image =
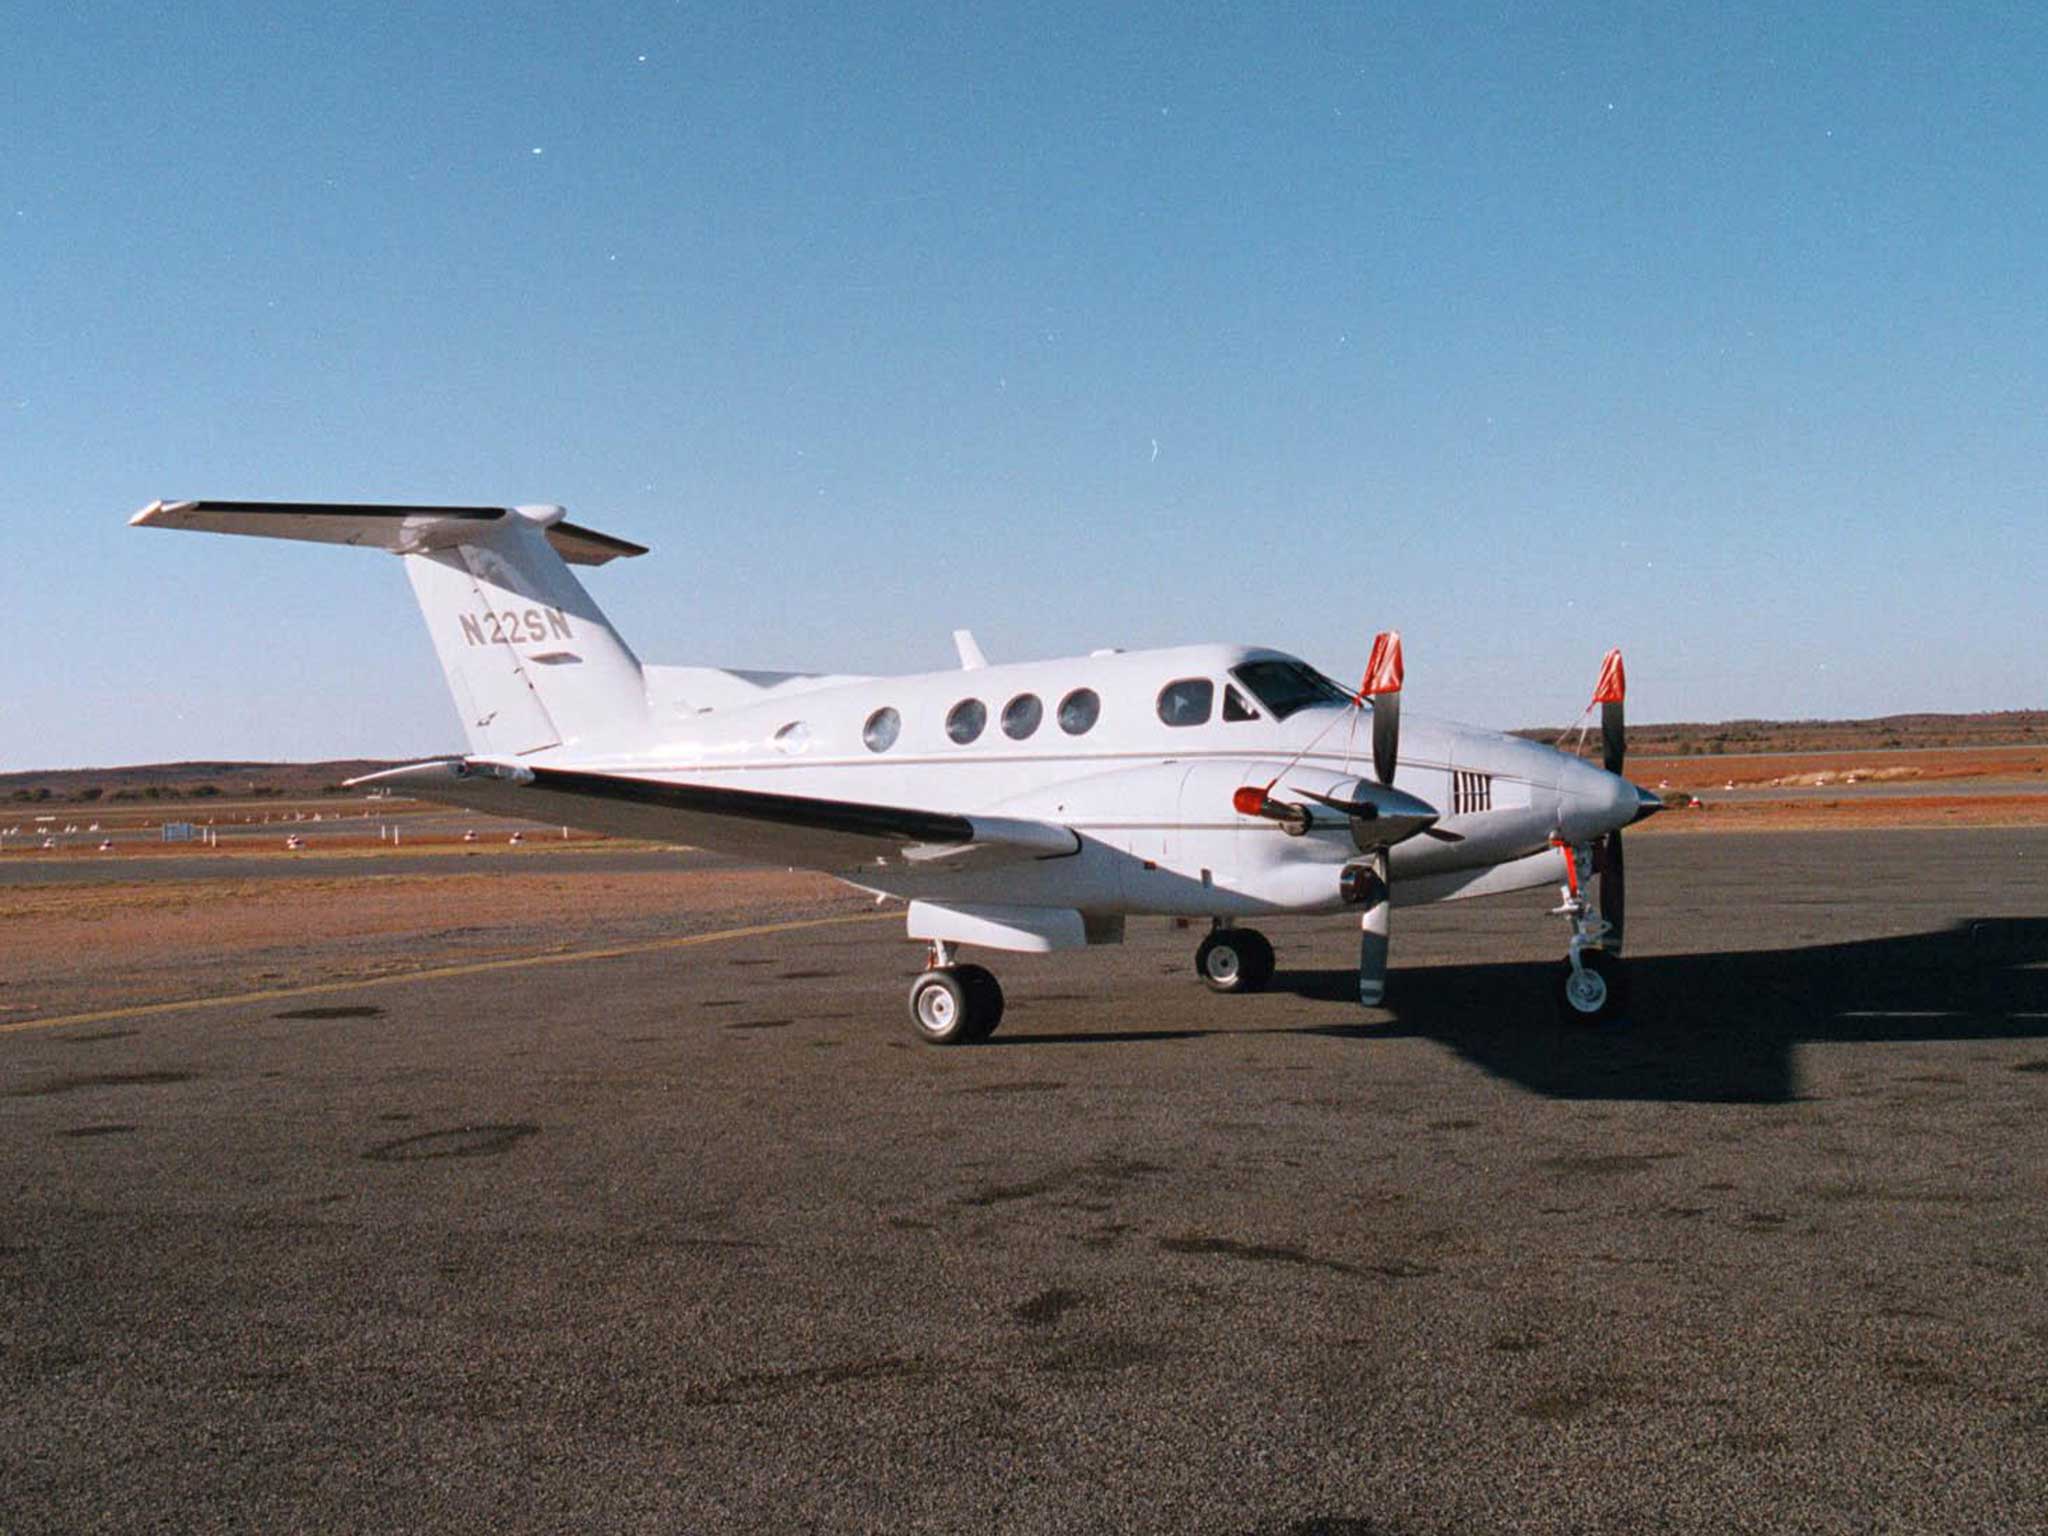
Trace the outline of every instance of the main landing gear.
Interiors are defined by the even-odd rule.
[[[1220,993],[1247,993],[1261,991],[1272,978],[1276,957],[1270,942],[1256,930],[1219,925],[1202,942],[1196,952],[1195,963],[1198,974],[1211,990]]]
[[[1580,877],[1578,850],[1563,846],[1568,882],[1561,890],[1565,900],[1553,913],[1567,917],[1573,926],[1566,959],[1559,966],[1554,976],[1553,997],[1561,1022],[1592,1026],[1610,1024],[1621,1017],[1628,1003],[1627,977],[1620,955],[1621,934],[1584,895]]]
[[[926,1043],[945,1045],[971,1043],[987,1039],[996,1030],[1004,1011],[1004,995],[995,975],[979,965],[953,963],[950,946],[941,941],[932,941],[926,968],[912,983],[908,998],[910,1021],[913,1032]]]

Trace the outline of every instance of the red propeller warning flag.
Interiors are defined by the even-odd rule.
[[[1621,649],[1616,648],[1609,651],[1604,659],[1598,682],[1591,702],[1595,704],[1619,704],[1624,702],[1626,683]]]
[[[1401,691],[1404,679],[1404,665],[1399,631],[1385,631],[1376,635],[1360,692],[1362,698]]]

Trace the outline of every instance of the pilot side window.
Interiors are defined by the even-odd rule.
[[[1159,719],[1168,726],[1179,727],[1197,726],[1206,723],[1211,717],[1214,695],[1214,685],[1208,678],[1191,678],[1170,682],[1160,692],[1157,703]]]
[[[1274,659],[1248,662],[1232,669],[1233,674],[1275,719],[1282,721],[1306,707],[1351,704],[1353,696],[1323,675],[1299,661]]]
[[[1225,723],[1235,723],[1255,720],[1260,717],[1235,686],[1226,684],[1222,713]]]
[[[1099,717],[1100,698],[1092,689],[1082,688],[1071,692],[1062,699],[1057,711],[1057,720],[1064,733],[1077,736],[1085,733],[1093,727]]]
[[[1040,725],[1043,715],[1043,704],[1036,694],[1024,693],[1015,697],[1005,705],[1001,718],[1001,724],[1004,734],[1014,740],[1023,740],[1033,735]]]
[[[945,724],[947,735],[957,744],[966,745],[976,740],[983,733],[987,718],[987,708],[980,700],[970,698],[958,702],[948,714]]]

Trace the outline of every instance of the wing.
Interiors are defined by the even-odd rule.
[[[917,809],[470,759],[446,759],[355,778],[350,784],[393,788],[427,799],[539,822],[689,846],[835,873],[923,867],[938,871],[1070,856],[1080,850],[1080,838],[1068,827],[1034,820],[961,815]]]

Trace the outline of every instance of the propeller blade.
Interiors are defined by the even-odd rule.
[[[1601,858],[1600,912],[1611,928],[1606,947],[1617,956],[1622,954],[1625,911],[1625,882],[1622,832],[1618,829],[1606,834]]]
[[[1384,631],[1376,636],[1359,696],[1373,699],[1373,753],[1375,773],[1382,786],[1391,786],[1398,760],[1400,693],[1404,679],[1404,666],[1399,631]]]
[[[1361,921],[1359,988],[1361,1004],[1377,1007],[1384,1001],[1390,944],[1390,855],[1384,847],[1373,853],[1372,871]]]
[[[1607,652],[1592,701],[1602,705],[1603,765],[1607,772],[1618,775],[1622,773],[1626,752],[1624,709],[1626,683],[1621,651],[1617,648]]]
[[[1391,844],[1433,829],[1440,815],[1432,805],[1391,788],[1398,763],[1400,696],[1405,674],[1399,631],[1385,631],[1376,636],[1359,697],[1373,699],[1373,760],[1378,789],[1359,783],[1350,807],[1320,794],[1312,798],[1348,813],[1355,844],[1372,855],[1371,878],[1361,922],[1359,984],[1361,1004],[1378,1007],[1384,999],[1390,946]]]
[[[1391,787],[1397,762],[1399,733],[1400,697],[1398,693],[1390,693],[1374,699],[1372,745],[1375,774],[1382,785]]]
[[[1625,700],[1626,680],[1621,650],[1615,647],[1605,655],[1592,701],[1601,706],[1603,765],[1607,772],[1620,776],[1623,772],[1626,756]],[[1622,951],[1625,920],[1625,863],[1622,834],[1618,828],[1605,836],[1599,851],[1600,885],[1600,910],[1609,927],[1607,945],[1617,957]],[[1656,797],[1632,785],[1639,803],[1636,821],[1663,807]]]

